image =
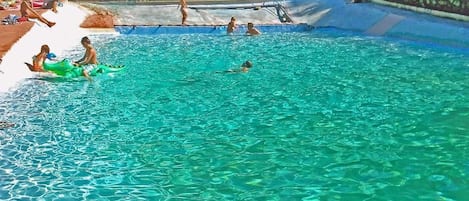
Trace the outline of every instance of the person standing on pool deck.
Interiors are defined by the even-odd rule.
[[[187,4],[186,0],[180,0],[179,3],[178,9],[179,7],[180,9],[180,11],[182,15],[182,25],[186,25],[186,20],[188,16],[187,5]]]
[[[33,19],[37,19],[48,26],[49,27],[51,27],[55,25],[56,24],[55,22],[51,22],[46,19],[36,12],[32,7],[32,2],[29,0],[23,0],[20,6],[20,9],[21,17],[25,17]]]
[[[227,34],[233,34],[233,33],[237,27],[236,23],[236,19],[235,17],[231,17],[231,19],[227,27]]]
[[[85,36],[81,39],[81,43],[82,45],[85,49],[85,55],[79,60],[75,62],[76,65],[84,67],[83,68],[83,74],[87,79],[91,81],[91,77],[90,77],[89,73],[96,68],[98,63],[97,58],[97,53],[94,47],[93,47],[89,38]]]

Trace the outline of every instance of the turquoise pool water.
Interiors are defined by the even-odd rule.
[[[98,50],[101,62],[127,65],[126,72],[98,77],[91,83],[83,79],[67,80],[56,78],[28,79],[14,91],[0,97],[0,120],[7,120],[16,124],[14,128],[0,130],[0,200],[466,200],[469,192],[469,52],[406,42],[346,34],[330,30],[318,30],[312,33],[293,33],[267,34],[255,37],[208,35],[99,35],[90,37]],[[237,67],[247,58],[255,64],[249,73],[231,74],[217,72]],[[64,56],[79,58],[80,46]]]

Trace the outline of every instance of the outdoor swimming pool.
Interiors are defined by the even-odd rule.
[[[90,37],[98,50],[100,60],[105,63],[126,64],[126,72],[95,78],[94,82],[48,78],[29,79],[14,91],[0,97],[0,119],[16,123],[16,127],[0,131],[0,200],[367,200],[465,200],[469,191],[469,52],[407,42],[347,34],[334,30],[317,30],[311,33],[274,33],[253,37],[213,35],[98,35]],[[251,60],[254,66],[249,73],[239,74],[217,73],[240,65],[244,60]],[[82,54],[79,46],[64,56],[78,58]]]

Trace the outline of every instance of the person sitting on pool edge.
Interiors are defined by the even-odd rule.
[[[53,59],[51,58],[56,56],[52,53],[50,53],[50,49],[48,45],[45,44],[41,46],[41,50],[40,51],[37,55],[33,56],[32,61],[33,59],[32,64],[30,64],[26,62],[25,63],[28,67],[30,71],[37,72],[45,72],[43,65],[46,59]]]
[[[218,71],[215,73],[224,73],[222,72],[227,73],[247,73],[253,66],[252,62],[251,62],[248,60],[246,60],[241,66],[239,69],[232,69],[224,71]]]
[[[97,58],[97,53],[95,49],[92,45],[90,39],[86,36],[81,39],[81,43],[84,48],[85,48],[85,53],[83,57],[79,60],[73,63],[77,66],[79,66],[83,67],[83,76],[87,78],[87,79],[91,81],[92,80],[89,74],[92,71],[96,68],[98,63]]]
[[[248,30],[247,29],[246,34],[251,36],[255,35],[259,35],[262,33],[259,30],[255,28],[253,23],[249,22],[247,26]]]

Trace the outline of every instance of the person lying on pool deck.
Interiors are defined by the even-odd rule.
[[[91,81],[92,80],[89,74],[89,72],[93,71],[97,66],[98,63],[97,58],[97,53],[94,47],[93,47],[89,38],[85,36],[81,39],[81,43],[82,45],[85,49],[85,55],[79,60],[75,62],[74,62],[76,66],[80,66],[83,67],[83,74],[87,79]]]
[[[32,2],[29,0],[24,0],[21,2],[20,9],[21,17],[25,17],[33,19],[37,19],[48,26],[49,27],[51,27],[55,25],[56,24],[55,22],[51,22],[46,19],[36,12],[32,7]]]

